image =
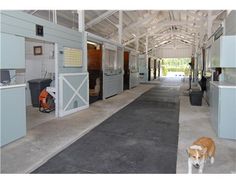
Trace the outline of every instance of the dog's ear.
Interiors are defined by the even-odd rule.
[[[207,150],[207,147],[206,147],[201,151],[201,154],[204,154],[202,155],[206,154]]]
[[[189,151],[190,151],[188,147],[186,150],[186,151],[189,156]]]

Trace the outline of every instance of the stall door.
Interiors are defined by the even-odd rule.
[[[83,71],[84,68],[82,60],[82,49],[74,47],[69,47],[59,46],[58,66],[59,80],[59,116],[62,117],[69,114],[73,113],[86,108],[89,106],[89,102],[88,87],[89,87],[88,80],[88,73]]]
[[[148,58],[148,81],[152,80],[151,79],[151,58]]]
[[[118,94],[119,89],[118,89],[121,84],[120,85],[120,80],[119,76],[121,75],[122,71],[118,69],[117,62],[118,55],[117,54],[117,46],[106,43],[104,43],[103,48],[103,99],[110,97],[114,95]]]
[[[130,89],[138,85],[139,83],[139,76],[138,61],[138,55],[136,53],[132,52],[130,52],[129,59],[130,76],[130,85],[129,83]]]
[[[150,74],[151,72],[150,80],[154,80],[154,60],[155,59],[151,58],[150,63],[150,71],[151,69]]]
[[[140,82],[147,82],[148,78],[148,71],[147,60],[146,55],[140,55],[139,58],[139,76]]]
[[[158,78],[157,77],[157,72],[156,74],[157,68],[157,60],[155,58],[154,63],[154,79]]]
[[[123,87],[124,75],[124,56],[123,58],[124,49],[122,47],[118,47],[117,54],[117,69],[119,74],[118,75],[119,80],[117,88],[118,93],[122,93],[123,91],[124,85]]]
[[[129,68],[129,52],[124,52],[124,65],[123,69],[124,67],[124,72],[123,85],[123,89],[125,90],[129,89],[129,77],[130,73]]]

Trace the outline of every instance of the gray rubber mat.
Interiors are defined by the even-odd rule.
[[[43,165],[32,173],[176,173],[176,167],[179,125],[178,123],[179,113],[179,93],[178,88],[165,87],[157,86],[144,94],[127,106],[119,111],[88,133],[61,152],[49,160]]]

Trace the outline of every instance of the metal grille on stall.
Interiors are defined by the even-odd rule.
[[[148,62],[147,57],[149,57],[145,54],[141,55],[140,54],[138,60],[139,62],[139,78],[140,82],[147,82],[148,80]]]
[[[139,83],[139,75],[138,60],[138,54],[134,52],[130,52],[129,59],[130,76],[130,88],[132,88],[138,85]]]
[[[104,43],[103,50],[103,99],[117,94],[121,92],[122,92],[122,62],[121,62],[123,58],[120,56],[118,56],[118,53],[121,54],[120,50],[119,48],[119,53],[117,46],[106,43]]]

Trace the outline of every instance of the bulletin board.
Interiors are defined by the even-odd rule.
[[[83,64],[82,59],[82,51],[81,49],[73,48],[64,47],[64,66],[67,67],[82,67]]]

